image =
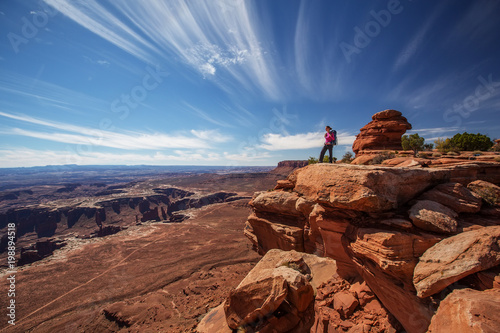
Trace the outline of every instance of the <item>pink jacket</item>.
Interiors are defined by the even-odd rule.
[[[335,140],[334,135],[330,132],[325,134],[325,145],[328,145],[333,144],[334,140]]]

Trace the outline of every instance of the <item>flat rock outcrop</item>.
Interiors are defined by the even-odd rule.
[[[409,216],[414,225],[424,230],[450,234],[456,232],[457,228],[457,224],[456,217],[459,215],[455,211],[437,202],[429,200],[420,200],[414,205],[413,205],[409,211]]]
[[[493,289],[484,291],[478,291],[470,289],[463,289],[461,290],[455,290],[443,300],[436,314],[432,320],[428,331],[429,333],[452,332],[470,332],[493,333],[500,332],[500,322],[498,318],[500,311],[500,289]]]
[[[352,148],[357,157],[359,155],[370,153],[370,151],[379,150],[402,150],[401,143],[401,138],[404,133],[412,127],[405,117],[402,116],[402,113],[396,110],[385,110],[372,115],[372,121],[360,129],[360,134],[358,134]]]
[[[475,193],[485,201],[489,204],[492,205],[500,206],[500,186],[481,180],[477,180],[468,184],[468,188]]]
[[[500,265],[500,226],[490,226],[471,231],[466,232],[445,239],[430,248],[420,257],[419,262],[415,268],[413,280],[419,297],[426,297],[439,292],[448,286],[464,277],[476,272],[485,270],[495,266]]]
[[[470,184],[478,180],[489,182],[488,188],[500,183],[500,164],[474,164],[437,168],[412,168],[352,165],[315,164],[296,170],[273,191],[256,193],[250,204],[253,210],[247,221],[244,233],[259,253],[264,254],[277,249],[298,251],[335,259],[338,281],[329,285],[328,297],[317,292],[314,301],[313,332],[356,329],[368,331],[369,320],[385,316],[385,332],[397,331],[400,323],[408,333],[426,332],[441,299],[454,289],[454,281],[477,288],[478,283],[470,284],[481,278],[482,285],[495,285],[495,273],[481,273],[498,266],[497,254],[499,247],[495,237],[500,219],[500,211],[479,197]],[[338,287],[354,281],[361,281],[380,305],[373,308],[385,310],[376,315],[365,311],[365,300],[348,287]],[[426,276],[432,276],[446,268],[445,261],[449,261],[450,273],[453,266],[461,267],[460,272],[447,275],[444,284],[438,273],[435,281],[426,280]],[[443,253],[434,252],[443,247]],[[419,208],[421,202],[427,203]]]

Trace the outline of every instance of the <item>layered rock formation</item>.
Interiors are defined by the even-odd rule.
[[[477,289],[498,286],[495,273],[499,265],[500,213],[495,183],[500,185],[500,164],[484,164],[437,168],[404,168],[345,165],[315,164],[295,171],[273,191],[256,193],[251,203],[254,212],[249,216],[244,232],[259,253],[264,254],[275,248],[305,252],[335,260],[338,280],[326,282],[325,293],[316,293],[314,308],[314,322],[303,320],[308,316],[287,317],[303,328],[312,325],[312,332],[336,331],[397,332],[400,323],[408,333],[426,332],[440,302],[459,283]],[[297,312],[289,307],[280,311],[267,308],[269,314],[286,316]],[[260,324],[276,332],[289,332],[265,320]],[[370,293],[379,304],[366,308]],[[269,284],[269,295],[278,290],[276,284]],[[273,299],[284,302],[288,298],[278,293]],[[450,269],[440,269],[442,259],[449,263]],[[231,305],[226,302],[226,314],[231,313]]]
[[[372,121],[360,129],[360,134],[358,134],[352,148],[356,156],[367,154],[377,151],[384,150],[402,150],[401,143],[401,138],[404,133],[412,127],[405,117],[403,117],[401,112],[394,110],[385,110],[372,115]]]

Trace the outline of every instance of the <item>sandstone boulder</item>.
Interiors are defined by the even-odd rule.
[[[385,110],[372,115],[372,121],[360,129],[360,133],[354,142],[352,148],[357,156],[360,151],[379,150],[402,150],[401,143],[401,137],[406,131],[412,128],[405,117],[403,117],[401,112],[394,110]]]
[[[494,184],[481,180],[477,180],[469,183],[467,187],[478,195],[486,202],[491,205],[500,206],[500,187]]]
[[[367,154],[358,156],[353,160],[352,160],[350,164],[355,165],[368,165],[372,164],[372,161],[379,155],[375,154]]]
[[[288,252],[275,249],[269,251],[250,272],[235,290],[230,293],[224,306],[228,326],[232,329],[250,329],[254,331],[269,332],[300,332],[309,330],[313,322],[311,314],[313,310],[314,290],[322,283],[332,276],[336,276],[336,265],[332,259],[322,258],[309,254],[292,251]]]
[[[421,200],[412,206],[408,213],[410,218],[415,226],[421,229],[435,232],[446,233],[455,233],[457,230],[457,222],[456,217],[459,215],[454,211],[443,205],[433,201],[427,200]]]
[[[441,303],[436,314],[432,320],[428,332],[430,333],[453,332],[460,332],[495,333],[500,332],[500,321],[498,317],[500,310],[500,289],[493,289],[485,291],[478,291],[470,289],[463,289],[459,290],[455,290],[444,299]]]
[[[296,203],[299,198],[297,193],[284,191],[272,191],[268,192],[262,192],[257,196],[250,201],[250,205],[257,210],[286,215],[300,215],[300,212],[295,209]]]
[[[410,157],[396,157],[394,158],[388,159],[383,161],[381,165],[392,166],[401,166],[413,164],[415,162],[420,165],[423,165],[428,164],[429,160],[424,159],[420,158]]]
[[[431,171],[423,169],[412,169],[408,170],[397,168],[369,166],[319,164],[314,164],[298,170],[291,175],[296,185],[294,191],[310,200],[332,208],[346,209],[367,212],[385,211],[393,209],[415,197],[436,182],[440,178],[446,179],[448,176],[446,171],[437,170]]]
[[[430,235],[417,235],[409,233],[391,230],[392,231],[370,228],[358,228],[356,236],[356,240],[349,245],[356,258],[365,258],[369,259],[375,263],[381,268],[383,272],[394,277],[411,284],[413,272],[420,256],[429,248],[440,241],[440,238]]]
[[[426,332],[434,311],[431,308],[428,301],[424,299],[418,298],[412,288],[408,288],[402,281],[387,274],[375,263],[369,259],[361,258],[356,258],[355,262],[358,266],[360,274],[383,305],[401,324],[408,333],[422,333]]]
[[[268,250],[273,249],[291,250],[304,251],[304,236],[303,227],[295,223],[285,224],[283,223],[294,222],[289,220],[271,220],[252,214],[248,219],[246,223],[244,233],[254,246],[255,249],[261,254],[265,254]]]
[[[334,293],[333,300],[334,309],[340,314],[342,318],[349,318],[354,312],[354,311],[359,304],[359,302],[355,296],[351,293],[347,291],[343,291],[335,294]]]
[[[228,325],[231,329],[240,329],[250,327],[260,330],[264,318],[269,317],[278,309],[288,295],[288,284],[286,280],[280,276],[268,277],[257,282],[242,286],[231,292],[226,301],[224,309],[226,314],[226,318]]]
[[[218,306],[207,313],[196,327],[196,331],[199,333],[232,333],[233,331],[227,324],[226,318],[224,310],[224,302]]]
[[[445,239],[430,248],[420,257],[419,262],[415,268],[414,272],[413,281],[419,297],[424,298],[439,292],[448,286],[464,277],[479,271],[485,270],[500,264],[500,226],[483,227],[478,230],[468,231]]]
[[[477,213],[481,208],[482,200],[478,195],[472,192],[462,184],[458,183],[447,183],[445,184],[439,184],[431,190],[424,193],[419,199],[422,200],[429,200],[437,202],[450,208],[457,213]]]
[[[406,168],[415,167],[420,167],[427,166],[427,163],[419,161],[415,159],[408,159],[408,160],[396,165],[396,167]]]
[[[274,189],[276,190],[281,189],[286,189],[284,190],[292,189],[295,185],[295,184],[288,180],[279,180],[278,179],[277,184]]]

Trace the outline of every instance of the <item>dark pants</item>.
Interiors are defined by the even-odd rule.
[[[322,163],[324,158],[324,156],[327,150],[328,150],[329,154],[329,163],[332,163],[333,161],[333,157],[332,153],[333,145],[327,145],[325,144],[321,151],[319,159],[319,163]]]

